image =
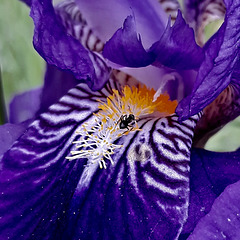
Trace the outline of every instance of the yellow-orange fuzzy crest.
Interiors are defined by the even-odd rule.
[[[138,88],[134,87],[125,86],[120,94],[118,90],[113,90],[113,94],[108,97],[106,103],[100,101],[99,110],[100,108],[98,115],[103,118],[109,118],[115,120],[119,119],[123,115],[128,114],[126,115],[132,114],[138,119],[145,116],[158,112],[162,116],[166,116],[170,115],[174,113],[177,105],[177,101],[170,101],[168,94],[161,94],[154,102],[154,96],[156,92],[154,89],[149,89],[144,85]]]

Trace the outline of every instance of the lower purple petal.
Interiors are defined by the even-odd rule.
[[[1,161],[0,184],[0,217],[0,239],[20,239],[18,238],[33,239],[37,235],[37,239],[59,239],[54,237],[55,229],[61,229],[64,222],[64,218],[68,203],[74,191],[82,171],[85,161],[81,161],[69,162],[66,158],[75,136],[75,132],[78,126],[91,117],[93,113],[97,111],[98,102],[95,100],[105,98],[104,92],[92,93],[84,84],[73,89],[56,104],[51,106],[47,112],[42,114],[29,126],[21,137],[3,156]]]
[[[190,154],[193,132],[198,116],[194,117],[180,124],[176,116],[157,119],[147,119],[139,121],[139,125],[143,130],[121,137],[117,142],[124,145],[113,157],[115,164],[110,166],[105,170],[99,169],[98,165],[87,164],[87,159],[81,159],[70,162],[65,158],[74,147],[71,143],[79,138],[75,133],[79,126],[85,122],[94,120],[93,113],[99,109],[97,99],[104,100],[113,87],[117,87],[117,83],[111,82],[102,91],[92,92],[84,85],[79,85],[73,89],[57,103],[51,106],[47,112],[42,114],[28,128],[17,142],[4,154],[1,162],[0,183],[1,200],[0,207],[0,238],[5,239],[9,238],[14,240],[23,237],[27,239],[95,239],[139,239],[144,238],[161,239],[168,238],[176,240],[187,217],[189,186],[189,170]]]
[[[188,239],[190,240],[201,239],[209,240],[216,239],[231,239],[235,240],[239,239],[240,233],[240,203],[239,205],[240,199],[240,181],[228,186],[220,196],[215,200],[213,204],[210,212],[203,218],[199,222],[193,232]]]
[[[142,121],[138,124],[143,130],[131,136],[122,137],[116,144],[124,144],[124,149],[114,156],[114,165],[109,167],[104,171],[88,166],[84,171],[73,196],[69,210],[67,224],[63,239],[116,239],[177,239],[187,215],[188,199],[188,187],[189,149],[191,145],[191,131],[196,123],[196,119],[190,119],[183,123],[184,127],[179,125],[176,116],[160,119],[153,119],[149,121]],[[185,130],[190,131],[187,135]]]
[[[189,206],[188,219],[184,226],[181,236],[181,239],[186,239],[189,234],[193,231],[196,225],[200,219],[210,212],[212,205],[217,197],[222,193],[227,186],[236,182],[240,179],[240,151],[225,153],[221,153],[211,152],[206,150],[200,149],[193,149],[191,153],[191,159],[190,188],[190,202]]]

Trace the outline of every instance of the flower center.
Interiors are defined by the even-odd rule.
[[[80,140],[73,142],[76,146],[76,150],[71,152],[72,156],[66,159],[72,160],[82,158],[88,158],[89,163],[94,163],[98,162],[100,168],[106,168],[106,158],[113,164],[114,164],[112,157],[116,149],[123,147],[124,146],[115,143],[120,136],[130,134],[128,133],[141,130],[138,126],[137,121],[146,117],[151,117],[155,116],[164,117],[173,114],[177,105],[177,100],[173,101],[169,100],[169,96],[166,94],[162,94],[156,98],[154,89],[148,89],[145,85],[138,88],[126,86],[120,92],[117,90],[113,90],[113,94],[108,97],[106,102],[99,100],[99,112],[93,116],[95,116],[95,123],[90,125],[87,123],[83,124],[77,133],[81,135]]]

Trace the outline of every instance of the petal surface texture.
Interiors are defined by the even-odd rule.
[[[33,41],[34,46],[38,52],[49,64],[54,65],[63,70],[71,72],[78,80],[83,80],[94,90],[101,88],[107,80],[109,76],[109,70],[103,61],[103,60],[93,53],[85,49],[79,41],[69,34],[61,22],[59,17],[55,13],[55,12],[50,0],[34,0],[32,2],[30,15],[33,19],[35,25]]]
[[[225,188],[229,185],[239,181],[240,177],[240,151],[233,152],[221,153],[212,152],[202,149],[192,149],[191,154],[191,162],[190,166],[191,170],[190,177],[190,195],[189,214],[188,219],[184,226],[184,228],[181,235],[182,239],[187,239],[187,236],[193,231],[199,220],[209,213],[216,198],[218,198],[223,192]]]
[[[191,115],[193,115],[200,111],[215,99],[231,82],[235,71],[238,71],[240,52],[239,46],[240,32],[239,26],[240,22],[240,17],[239,13],[240,9],[240,0],[234,1],[229,0],[225,2],[227,10],[224,22],[217,33],[208,41],[204,48],[205,50],[205,59],[201,66],[191,95],[184,99],[180,102],[176,111],[179,116],[183,119],[187,119]],[[239,82],[239,75],[238,80]]]
[[[36,114],[39,109],[40,105],[40,100],[42,92],[42,88],[36,88],[14,96],[9,105],[9,113],[10,117],[9,118],[9,122],[12,123],[17,124],[15,123],[20,123],[29,119],[34,119]]]
[[[133,16],[128,16],[124,22],[123,28],[118,29],[116,33],[113,36],[106,44],[103,51],[103,56],[113,62],[123,66],[132,67],[143,67],[147,66],[153,62],[155,58],[151,54],[146,52],[141,42],[140,36],[137,35],[136,28]]]
[[[189,240],[198,239],[204,239],[208,240],[213,239],[230,239],[235,240],[239,239],[240,233],[240,223],[239,219],[240,215],[240,205],[239,207],[240,196],[239,192],[240,186],[240,181],[228,186],[218,198],[214,202],[212,206],[211,210],[205,217],[200,220],[195,229],[192,235],[188,238]]]
[[[151,54],[152,52],[156,58],[156,62],[165,66],[175,69],[183,70],[190,69],[198,69],[204,58],[204,55],[202,50],[195,42],[193,29],[188,26],[183,18],[180,9],[179,11],[176,20],[172,27],[170,25],[170,20],[163,34],[158,42],[154,43],[150,50]]]
[[[23,133],[26,129],[28,125],[28,122],[23,122],[25,123],[17,124],[12,124],[8,123],[3,125],[0,125],[0,133],[1,131],[0,138],[0,156],[6,152],[11,146]]]
[[[83,0],[76,0],[77,5],[78,3],[79,8],[90,27],[96,35],[98,37],[104,42],[110,39],[116,30],[120,28],[127,16],[134,14],[136,21],[137,28],[137,32],[143,36],[142,40],[145,47],[150,47],[153,42],[157,41],[159,37],[163,31],[167,22],[167,18],[159,3],[154,0],[141,1],[131,0],[118,0],[114,1],[114,3],[110,0],[98,0],[100,1],[91,0],[87,1]]]
[[[162,65],[175,69],[183,70],[190,69],[195,69],[199,67],[204,57],[202,49],[195,43],[193,29],[190,28],[183,19],[180,11],[178,11],[178,16],[173,26],[171,28],[170,20],[164,32],[160,35],[156,42],[151,42],[153,44],[149,50],[145,51],[141,42],[142,35],[137,36],[136,27],[134,23],[133,17],[130,16],[125,20],[123,28],[120,28],[106,44],[103,51],[103,56],[113,62],[126,67],[142,67],[153,63],[161,68],[163,67]]]
[[[92,92],[85,84],[81,84],[74,88],[57,103],[51,106],[47,112],[42,114],[30,125],[22,136],[3,157],[1,163],[0,181],[1,202],[0,206],[1,224],[0,235],[2,239],[17,239],[22,236],[27,239],[135,239],[177,239],[187,216],[189,192],[189,175],[190,153],[193,133],[198,117],[195,116],[179,124],[175,115],[164,118],[147,118],[139,121],[138,124],[142,131],[136,131],[120,137],[115,144],[123,144],[122,148],[113,155],[114,165],[108,164],[107,169],[100,169],[98,164],[88,164],[87,158],[70,161],[65,158],[69,155],[69,151],[74,149],[73,141],[80,137],[74,132],[85,122],[95,122],[95,114],[98,110],[98,99],[104,101],[107,95],[112,94],[112,88],[118,88],[118,84],[111,82],[99,92]]]
[[[40,108],[39,113],[47,111],[48,108],[55,103],[71,89],[71,88],[75,87],[78,83],[78,81],[71,73],[64,71],[59,70],[57,67],[47,64],[46,69],[44,80],[43,91],[42,91]]]

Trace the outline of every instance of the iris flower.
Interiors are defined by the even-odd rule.
[[[177,1],[149,1],[66,0],[53,7],[50,0],[29,0],[25,2],[32,8],[30,13],[35,25],[33,40],[35,48],[48,64],[43,88],[15,98],[15,105],[22,99],[41,95],[41,101],[35,103],[31,117],[27,121],[1,126],[0,225],[0,239],[171,239],[240,239],[240,152],[217,153],[194,147],[203,145],[211,134],[239,115],[240,19],[240,0],[210,1],[187,0],[184,18]],[[205,24],[217,18],[224,18],[224,22],[216,33],[204,45],[203,32]],[[18,120],[16,112],[12,119]]]

